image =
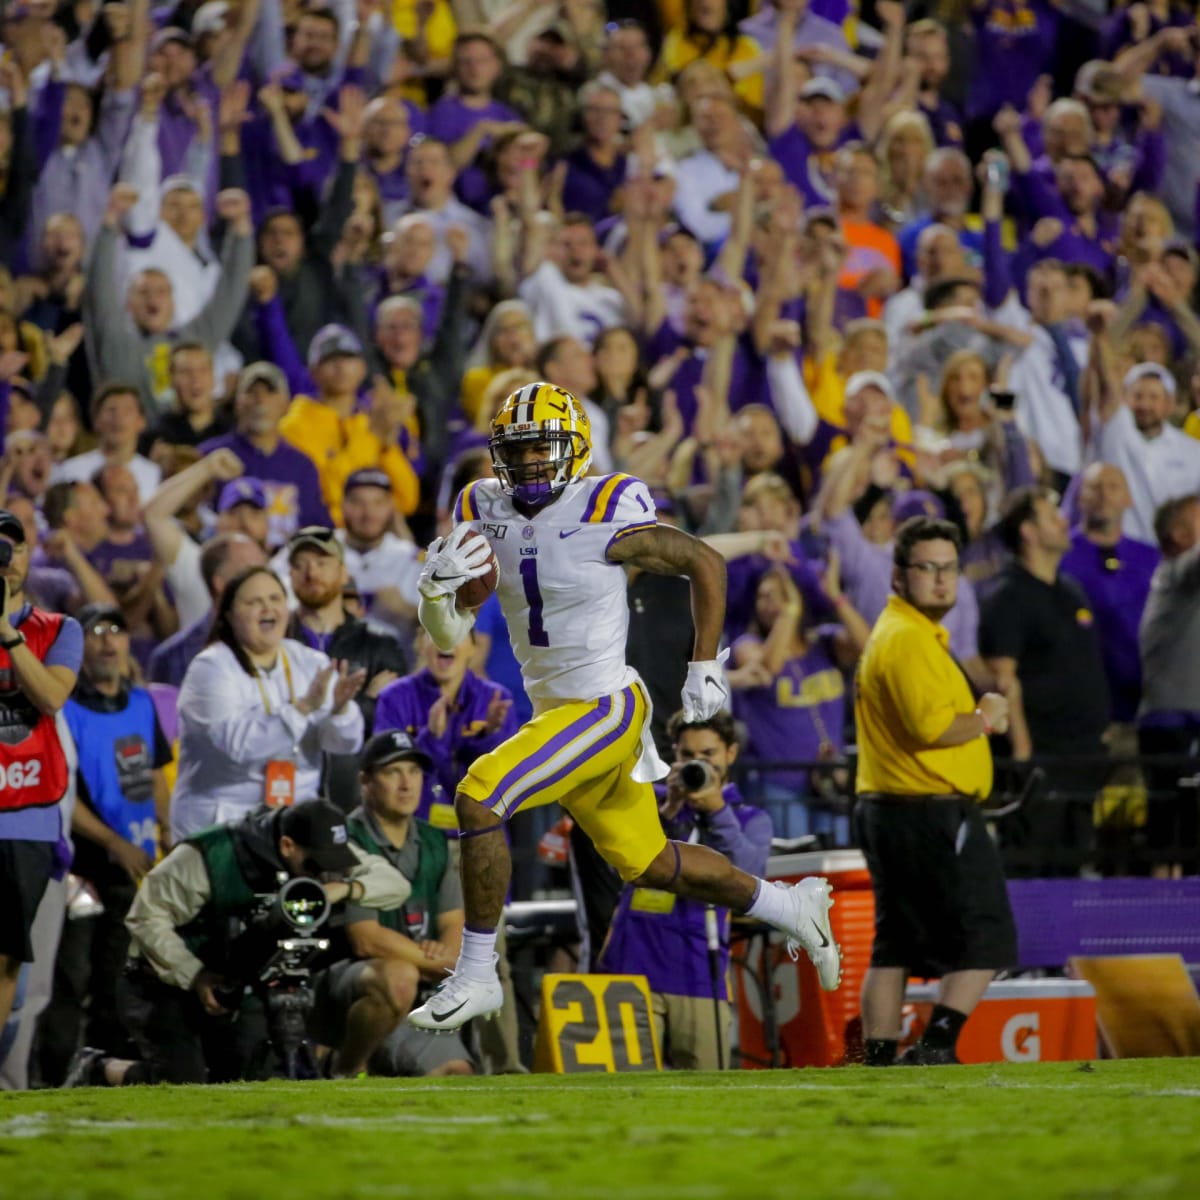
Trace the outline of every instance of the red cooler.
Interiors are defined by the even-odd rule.
[[[865,861],[859,850],[833,850],[771,857],[766,878],[796,882],[807,876],[826,876],[833,888],[835,903],[830,913],[833,933],[843,953],[843,979],[836,992],[823,992],[807,955],[801,950],[798,962],[789,960],[782,934],[761,931],[742,937],[734,923],[734,980],[741,1056],[744,1067],[834,1066],[845,1061],[847,1035],[856,1042],[861,984],[870,959],[874,925],[873,893]],[[771,1041],[778,1041],[773,1055]]]

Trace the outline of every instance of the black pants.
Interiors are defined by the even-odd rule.
[[[55,868],[55,844],[51,842],[20,840],[0,840],[0,956],[14,959],[18,962],[31,962],[34,956],[31,938],[31,930],[40,902]]]
[[[1200,759],[1200,732],[1187,728],[1143,728],[1138,731],[1139,752],[1146,757],[1145,768],[1149,792],[1146,834],[1148,856],[1153,864],[1181,863],[1186,874],[1195,874],[1200,866],[1200,790],[1193,786],[1181,787],[1180,780],[1196,775],[1200,767],[1200,760],[1191,768],[1176,761],[1172,766],[1156,766],[1155,757],[1190,757]]]
[[[936,978],[958,971],[1009,968],[1017,962],[1016,930],[999,858],[977,804],[968,798],[885,800],[862,797],[854,810],[855,833],[870,872],[875,900],[875,931],[870,964],[882,968],[903,967],[915,974]]]
[[[1039,741],[1036,762],[1046,772],[1044,787],[1019,810],[1000,819],[996,828],[1006,877],[1010,878],[1078,877],[1082,867],[1092,859],[1094,846],[1093,810],[1096,794],[1104,785],[1109,769],[1104,745],[1098,740],[1044,748]],[[1074,758],[1088,757],[1091,762],[1054,762],[1058,755]],[[1013,788],[1019,792],[1023,777],[1018,773]]]
[[[147,1063],[156,1082],[185,1083],[215,1083],[243,1079],[266,1079],[271,1075],[265,1018],[260,1005],[248,1001],[234,1015],[208,1016],[195,993],[168,985],[156,977],[150,968],[140,963],[131,963],[122,976],[118,986],[119,1012],[143,1062]]]
[[[97,893],[105,911],[97,916],[65,920],[55,967],[52,999],[39,1022],[39,1061],[43,1080],[52,1087],[62,1084],[72,1056],[81,1044],[96,1047],[120,1058],[130,1053],[131,1045],[118,1013],[117,988],[126,963],[131,938],[123,922],[135,896],[134,884],[112,882],[97,886]]]

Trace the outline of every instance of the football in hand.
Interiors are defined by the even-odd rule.
[[[486,572],[477,578],[469,579],[458,588],[456,594],[456,607],[463,611],[474,611],[481,607],[497,588],[499,576],[499,563],[493,550],[490,554]],[[473,545],[476,540],[484,540],[483,535],[474,530],[469,530],[462,540],[463,548]]]

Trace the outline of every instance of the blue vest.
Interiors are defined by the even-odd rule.
[[[131,687],[126,706],[121,712],[99,712],[86,707],[72,699],[64,706],[64,714],[78,750],[80,778],[84,781],[91,806],[102,821],[125,839],[142,848],[153,858],[156,853],[156,824],[153,769],[155,738],[155,710],[149,692],[139,687]]]

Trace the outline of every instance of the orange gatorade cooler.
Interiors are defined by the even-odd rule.
[[[1083,980],[1057,978],[1034,980],[1008,980],[993,982],[964,1026],[958,1042],[957,1053],[962,1063],[1079,1061],[1097,1058],[1096,995],[1091,985]],[[901,1050],[918,1040],[927,1023],[936,1000],[938,983],[909,984],[906,993]]]
[[[831,850],[772,857],[768,862],[767,879],[794,882],[808,876],[826,876],[833,889],[835,902],[830,914],[834,935],[843,950],[843,979],[836,992],[823,992],[808,956],[801,950],[797,963],[790,960],[781,934],[759,928],[748,936],[739,936],[738,924],[734,923],[734,985],[742,1066],[835,1066],[845,1060],[847,1033],[857,1028],[861,983],[869,963],[874,924],[873,894],[864,858],[859,850]]]

